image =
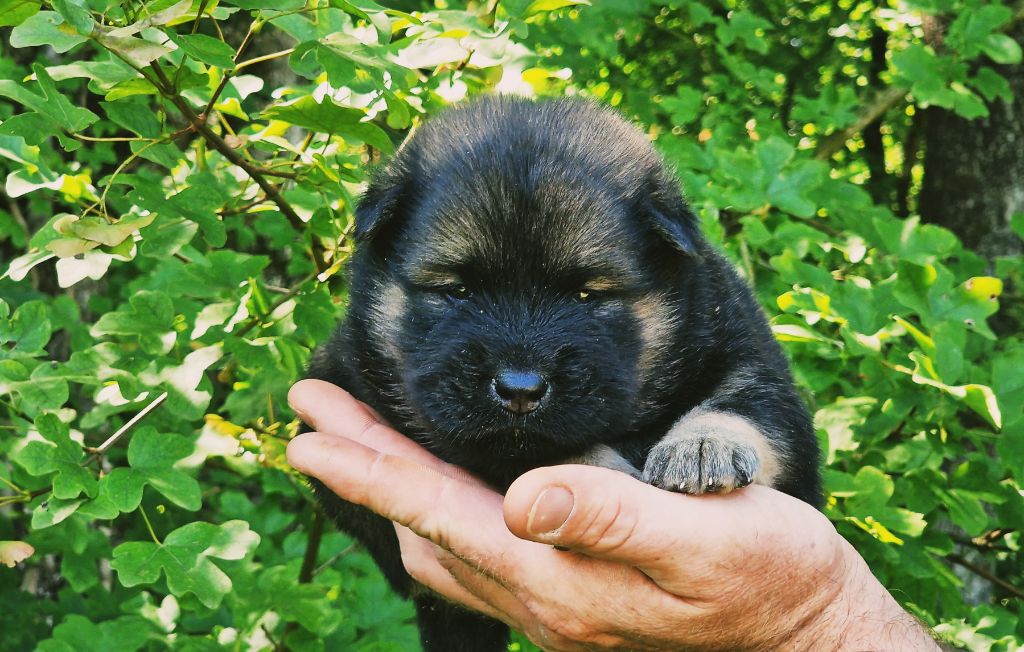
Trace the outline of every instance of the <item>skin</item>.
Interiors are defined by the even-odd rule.
[[[546,467],[523,474],[503,496],[456,466],[444,463],[384,423],[374,411],[334,385],[308,379],[294,385],[288,398],[295,412],[316,431],[297,436],[287,449],[293,467],[324,482],[332,491],[393,521],[401,544],[403,563],[411,576],[431,590],[522,631],[538,646],[551,651],[600,650],[939,650],[927,631],[904,611],[872,575],[865,562],[818,511],[798,500],[764,486],[752,486],[731,493],[696,497],[663,491],[614,470],[577,465]]]

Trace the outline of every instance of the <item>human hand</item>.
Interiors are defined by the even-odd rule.
[[[801,502],[766,487],[754,486],[730,494],[695,497],[665,492],[608,469],[571,465],[536,469],[517,479],[504,497],[461,469],[444,463],[382,422],[374,412],[340,389],[321,381],[307,380],[294,385],[288,400],[315,432],[298,436],[288,447],[289,461],[298,469],[317,478],[344,499],[365,506],[396,523],[406,568],[414,579],[442,595],[509,624],[546,650],[778,649],[934,650],[938,647],[916,621],[905,613],[870,573],[865,563],[819,512]]]

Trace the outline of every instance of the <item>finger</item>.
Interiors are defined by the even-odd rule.
[[[332,384],[317,379],[305,379],[294,384],[288,393],[288,403],[303,421],[316,431],[327,434],[347,437],[379,451],[413,460],[432,468],[445,469],[445,464],[420,446],[386,424],[372,408],[359,401],[348,392]]]
[[[645,571],[657,571],[659,563],[666,562],[667,567],[677,569],[679,557],[698,561],[710,552],[718,553],[725,540],[742,530],[737,525],[738,512],[746,514],[749,510],[730,507],[743,492],[729,495],[696,497],[672,493],[647,485],[624,474],[601,468],[575,465],[564,465],[533,470],[518,478],[508,490],[504,503],[504,518],[510,532],[522,538],[568,548],[588,555],[638,567]]]
[[[290,442],[287,451],[289,462],[297,469],[320,480],[337,495],[350,502],[361,505],[401,525],[466,559],[487,559],[490,567],[500,574],[512,576],[516,569],[505,552],[524,543],[508,532],[501,517],[501,496],[487,487],[445,474],[437,469],[403,457],[383,453],[346,438],[314,432],[300,435]]]
[[[472,565],[441,548],[435,547],[434,551],[437,562],[464,591],[489,605],[498,615],[494,617],[521,631],[529,629],[536,621],[536,617],[525,604],[511,591],[493,578],[485,574]]]
[[[508,616],[490,603],[466,589],[438,559],[438,551],[442,550],[429,540],[420,537],[404,526],[394,525],[400,543],[403,566],[413,579],[435,592],[474,610],[496,619],[508,622]],[[457,559],[449,553],[443,553],[453,559]]]

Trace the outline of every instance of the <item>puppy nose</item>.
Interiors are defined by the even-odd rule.
[[[546,394],[548,390],[548,384],[542,376],[532,371],[510,370],[499,371],[493,381],[493,388],[503,407],[512,412],[519,414],[526,414],[537,409],[540,401]]]

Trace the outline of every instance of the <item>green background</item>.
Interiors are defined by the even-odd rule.
[[[1022,648],[1024,402],[1019,211],[958,211],[944,220],[937,188],[977,201],[1024,194],[1024,181],[954,182],[994,161],[1024,118],[1013,102],[1021,83],[1021,5],[965,0],[857,2],[550,0],[426,4],[361,0],[0,0],[0,457],[0,562],[0,640],[3,650],[408,650],[417,648],[411,606],[392,596],[364,552],[320,519],[301,478],[288,468],[282,451],[298,426],[283,399],[313,350],[344,313],[352,208],[370,169],[393,151],[413,125],[453,102],[485,92],[588,96],[614,107],[643,127],[672,166],[708,232],[756,289],[810,406],[826,457],[827,513],[901,603],[948,640],[975,651]],[[164,402],[107,447],[102,442],[166,392]],[[982,242],[969,229],[995,215],[998,238]],[[968,136],[981,143],[947,151]]]

